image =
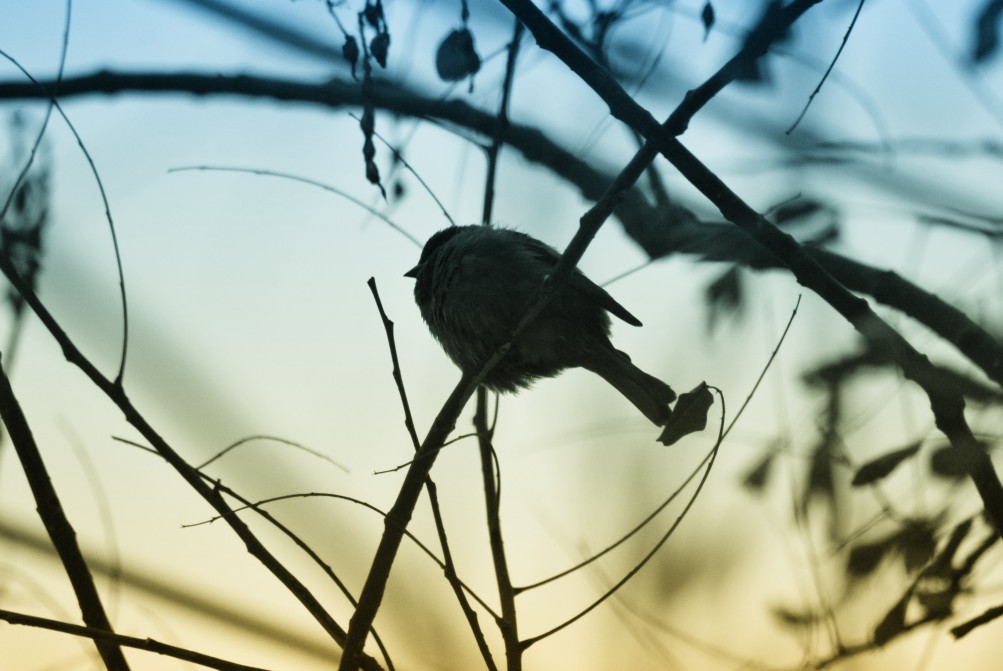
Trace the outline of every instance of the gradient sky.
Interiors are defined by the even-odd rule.
[[[253,499],[295,492],[337,492],[389,507],[401,474],[372,475],[407,461],[409,452],[384,333],[365,280],[374,276],[391,319],[419,433],[423,433],[460,376],[423,327],[403,272],[415,264],[419,247],[365,211],[329,192],[273,177],[172,168],[230,166],[292,173],[323,182],[381,209],[420,241],[447,222],[413,177],[402,175],[408,196],[388,207],[365,181],[358,124],[348,112],[238,98],[124,94],[70,99],[63,104],[99,170],[118,234],[129,299],[128,393],[165,437],[196,464],[246,435],[269,434],[309,446],[350,469],[262,440],[223,458],[211,472]],[[868,262],[895,269],[999,322],[1001,276],[982,239],[916,226],[914,212],[998,212],[999,157],[870,153],[844,165],[792,167],[783,160],[822,141],[877,143],[920,138],[966,142],[999,138],[1003,123],[999,58],[975,73],[957,67],[974,1],[937,7],[932,24],[910,2],[869,2],[830,80],[795,134],[785,135],[838,47],[857,2],[827,2],[810,12],[782,57],[770,62],[772,86],[734,85],[699,114],[683,141],[761,212],[800,193],[837,200],[848,227],[839,249]],[[279,618],[285,627],[319,640],[315,627],[220,524],[181,529],[211,514],[156,457],[111,439],[138,436],[62,356],[37,322],[31,321],[12,375],[85,549],[252,613]],[[768,623],[745,627],[774,603],[812,597],[814,589],[797,539],[784,538],[786,515],[756,504],[734,484],[767,438],[781,431],[796,443],[814,434],[816,401],[797,386],[799,370],[853,346],[853,331],[818,300],[806,294],[782,359],[740,425],[691,520],[664,550],[666,557],[629,595],[638,600],[660,588],[689,634],[712,641],[727,627],[731,651],[780,666],[796,663],[803,647]],[[523,583],[560,569],[622,533],[681,481],[712,443],[706,434],[671,452],[655,444],[651,427],[597,377],[576,370],[502,402],[498,436],[513,573]],[[613,339],[640,365],[683,391],[705,379],[723,389],[733,411],[749,392],[803,289],[781,274],[758,276],[745,314],[708,336],[702,290],[723,269],[679,258],[656,263],[608,287],[646,326],[617,328]],[[268,41],[182,1],[74,2],[65,75],[108,69],[133,72],[251,73],[306,81],[348,76],[342,63]],[[93,177],[66,125],[54,117],[45,141],[54,165],[52,212],[39,293],[76,342],[110,376],[122,347],[122,321],[108,224]],[[736,50],[732,25],[750,20],[743,3],[714,3],[720,21],[706,41],[696,16],[703,2],[680,2],[667,12],[642,12],[622,29],[639,41],[615,40],[614,63],[657,62],[651,76],[631,92],[662,117]],[[607,119],[607,108],[547,55],[527,42],[513,98],[513,120],[537,125],[603,169],[617,171],[636,149],[632,137]],[[453,4],[400,2],[386,5],[393,35],[390,72],[430,95],[453,95],[493,110],[511,23],[498,4],[472,3],[471,25],[486,63],[471,92],[435,80],[432,53],[440,37],[460,22]],[[483,156],[452,129],[379,115],[376,130],[406,148],[406,158],[460,223],[478,221],[483,193]],[[530,668],[610,668],[613,658],[643,669],[708,663],[688,648],[667,653],[645,639],[623,604],[596,613],[527,657]],[[184,611],[124,589],[112,610],[124,633],[158,638],[264,667],[330,668],[212,626]],[[382,626],[401,648],[417,634],[435,650],[461,645],[456,669],[474,653],[436,568],[409,548]],[[555,177],[509,152],[503,154],[495,220],[563,247],[588,204]],[[358,589],[382,522],[349,503],[309,499],[275,506]],[[449,448],[435,467],[458,543],[458,560],[477,589],[493,594],[492,576],[485,560],[478,466],[470,440]],[[0,2],[0,48],[38,78],[52,77],[58,64],[65,14],[63,1]],[[860,392],[857,444],[925,432],[931,421],[913,394],[887,379]],[[56,571],[34,567],[35,554],[19,548],[0,561],[11,595],[6,607],[72,619],[75,608]],[[529,634],[544,630],[584,605],[644,551],[636,545],[596,573],[530,597],[523,623]],[[610,221],[580,265],[601,283],[645,262],[644,254]],[[340,49],[340,35],[321,1],[239,2]],[[9,448],[0,455],[0,520],[34,528],[34,507]],[[82,646],[0,625],[0,647],[38,663],[40,650],[81,667]],[[720,216],[672,171],[662,166],[671,194],[709,220]],[[282,549],[310,578],[344,621],[349,610],[316,572]],[[4,112],[24,107],[30,129],[38,128],[45,106],[4,102]],[[979,650],[943,642],[935,653],[954,663]],[[431,669],[427,650],[406,649],[400,659]],[[177,669],[176,663],[143,655],[136,669]],[[67,611],[44,608],[31,579]],[[414,525],[426,540],[434,538],[424,511]],[[445,598],[426,604],[425,584],[441,589]],[[4,62],[0,80],[20,80],[20,72]],[[389,174],[386,148],[378,147],[380,166]]]

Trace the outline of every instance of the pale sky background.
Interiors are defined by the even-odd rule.
[[[131,398],[176,449],[197,464],[242,437],[264,433],[308,445],[350,470],[274,443],[256,442],[212,465],[211,472],[252,499],[299,492],[336,492],[389,508],[402,474],[373,475],[407,461],[410,452],[386,343],[366,279],[374,276],[391,319],[419,434],[425,431],[459,376],[422,325],[406,277],[420,249],[388,226],[332,193],[262,175],[167,171],[198,164],[284,171],[322,181],[380,208],[378,193],[364,181],[359,124],[344,111],[242,98],[125,94],[67,99],[63,106],[92,154],[110,201],[123,258],[131,322],[126,388]],[[818,96],[799,131],[784,137],[837,48],[857,2],[826,2],[809,12],[782,59],[771,60],[772,88],[733,85],[697,116],[682,141],[761,212],[800,193],[837,200],[847,227],[837,249],[863,261],[895,269],[977,316],[999,319],[1002,276],[982,238],[916,227],[915,208],[999,212],[999,157],[919,158],[909,155],[811,169],[783,167],[785,153],[819,139],[872,143],[907,138],[997,142],[1003,128],[1003,105],[985,105],[979,95],[1003,96],[999,58],[966,84],[905,0],[874,0],[867,4],[831,79]],[[701,652],[659,626],[722,646],[738,658],[786,669],[825,651],[824,638],[792,637],[770,620],[769,608],[818,600],[810,564],[835,581],[842,564],[813,556],[789,520],[789,489],[759,501],[740,489],[738,480],[778,432],[800,445],[816,435],[818,403],[797,380],[804,368],[853,348],[851,327],[806,293],[792,331],[775,366],[724,450],[700,502],[654,564],[614,602],[527,653],[527,668],[736,668],[741,664]],[[139,437],[58,350],[37,322],[29,319],[13,380],[85,551],[269,621],[333,651],[299,605],[248,555],[223,524],[181,528],[208,519],[211,512],[158,458],[112,439]],[[712,445],[711,429],[670,449],[653,442],[658,433],[604,382],[579,370],[502,400],[497,441],[502,468],[507,546],[517,584],[554,573],[616,538],[672,491]],[[608,286],[645,328],[616,327],[613,340],[643,368],[683,391],[705,380],[722,388],[732,414],[751,389],[803,289],[781,273],[752,276],[747,311],[708,336],[702,291],[723,268],[673,257]],[[100,70],[270,75],[309,82],[348,74],[343,66],[266,41],[178,0],[74,2],[66,76]],[[76,342],[110,376],[121,348],[121,314],[107,221],[93,178],[70,132],[53,116],[46,142],[54,163],[52,215],[39,293]],[[476,653],[440,572],[409,545],[402,554],[379,625],[401,668],[476,669]],[[513,97],[512,119],[541,126],[556,139],[607,170],[619,170],[636,146],[601,103],[548,55],[526,41]],[[750,21],[746,2],[714,2],[720,23],[704,42],[697,2],[678,2],[662,13],[652,9],[622,29],[643,37],[645,59],[664,53],[637,97],[661,118],[736,51],[728,26]],[[101,580],[118,630],[269,668],[322,669],[332,666]],[[484,167],[481,153],[444,128],[378,115],[376,130],[395,143],[407,140],[406,157],[461,224],[480,219]],[[504,152],[494,219],[563,248],[588,205],[556,177]],[[434,467],[459,566],[472,585],[494,602],[476,450],[469,439],[447,449]],[[273,506],[358,591],[382,526],[380,517],[343,501],[308,499]],[[398,2],[386,3],[392,37],[391,70],[431,96],[451,91],[434,76],[434,44],[458,22],[458,4]],[[859,455],[927,434],[932,422],[916,392],[885,376],[854,396],[855,432],[845,437]],[[40,79],[51,77],[58,63],[65,12],[63,1],[0,2],[0,48]],[[4,543],[0,556],[0,607],[75,621],[79,614],[60,574],[31,550]],[[584,606],[641,556],[656,536],[652,531],[595,570],[522,598],[520,626],[527,635],[544,631]],[[90,646],[49,633],[0,625],[0,648],[16,669],[95,669]],[[954,644],[939,630],[873,659],[882,668],[912,668],[929,642],[930,668],[978,668],[991,634]],[[645,262],[644,254],[610,221],[580,265],[601,283]],[[340,47],[340,35],[321,1],[236,2]],[[20,468],[7,445],[0,457],[0,522],[20,528],[40,529]],[[432,201],[407,174],[408,196],[387,213],[421,241],[447,223]],[[474,2],[471,23],[481,56],[497,53],[512,26],[500,5]],[[927,4],[954,55],[964,52],[974,2]],[[350,612],[343,599],[290,546],[262,530],[344,623]],[[467,93],[465,82],[449,93],[493,111],[504,58],[495,55]],[[665,164],[660,166],[672,194],[709,220],[720,217]],[[903,319],[895,319],[921,348],[952,362],[958,359]],[[137,669],[189,669],[176,661],[130,652]],[[884,611],[872,604],[845,636],[859,641]],[[30,128],[38,128],[45,107],[4,102],[3,113],[24,107]],[[890,482],[888,495],[912,502],[916,479]],[[426,506],[421,506],[413,529],[434,547]],[[913,502],[932,510],[946,493],[932,490]],[[660,625],[643,624],[642,608],[659,609]],[[0,80],[20,80],[21,74],[5,61]],[[975,408],[975,425],[1000,419]],[[386,175],[388,151],[380,145],[377,158]],[[996,605],[999,589],[976,604]],[[354,5],[341,16],[354,26]]]

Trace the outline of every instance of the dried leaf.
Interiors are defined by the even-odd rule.
[[[920,447],[920,443],[915,444],[887,453],[866,463],[857,470],[852,481],[852,486],[861,486],[871,484],[889,475],[900,463],[916,454]]]
[[[701,20],[705,31],[704,40],[707,39],[716,19],[714,9],[710,1],[708,0],[705,3],[701,12]]]
[[[357,42],[354,36],[346,35],[345,41],[342,47],[342,54],[351,67],[352,78],[356,80],[356,68],[360,54],[360,50]]]
[[[370,52],[381,67],[385,69],[387,65],[388,54],[390,42],[390,36],[388,32],[384,31],[377,34],[370,42]]]
[[[473,36],[467,27],[450,31],[439,45],[436,54],[436,66],[439,77],[447,82],[458,81],[479,71],[481,63],[481,59],[476,51]]]
[[[936,542],[933,524],[927,520],[910,520],[902,529],[896,537],[897,550],[902,554],[904,564],[907,571],[913,572],[926,565],[933,557],[936,547]]]
[[[976,17],[972,48],[970,57],[972,62],[977,64],[989,60],[999,49],[1000,38],[999,34],[1001,18],[1003,18],[1003,0],[986,0]]]
[[[671,417],[665,426],[663,431],[658,440],[666,445],[672,445],[686,435],[703,430],[706,426],[708,412],[713,403],[713,396],[705,382],[701,382],[693,390],[681,394],[677,401]]]

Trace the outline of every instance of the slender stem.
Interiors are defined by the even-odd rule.
[[[465,616],[479,650],[489,671],[497,671],[491,652],[479,623],[477,615],[466,596],[465,588],[457,573],[448,542],[448,537],[438,500],[436,485],[430,476],[425,479],[425,487],[428,494],[435,524],[443,555],[442,564],[444,573]],[[392,374],[400,397],[405,419],[405,425],[416,452],[421,449],[404,384],[394,337],[394,324],[385,311],[377,289],[375,279],[371,277],[367,283],[372,293],[386,333],[393,369]]]
[[[481,462],[489,541],[501,608],[501,617],[497,623],[504,642],[508,671],[520,671],[522,667],[522,648],[519,641],[517,612],[515,604],[516,593],[512,584],[505,554],[500,515],[501,487],[492,440],[493,433],[489,427],[487,407],[487,391],[482,387],[478,389],[474,422],[477,432]]]
[[[165,459],[190,486],[219,513],[244,544],[249,553],[257,559],[298,599],[332,639],[343,645],[347,634],[308,588],[273,555],[239,517],[231,514],[232,510],[218,490],[204,481],[200,472],[192,466],[166,442],[132,403],[118,380],[112,381],[105,377],[91,361],[87,359],[54,318],[31,288],[25,284],[7,257],[0,255],[0,269],[60,346],[66,359],[75,366],[118,407],[126,419],[143,437],[161,457]],[[370,657],[363,657],[359,662],[367,669],[379,669],[379,665]]]
[[[405,532],[425,482],[437,456],[438,451],[454,428],[458,416],[476,388],[476,379],[464,374],[442,407],[409,467],[394,503],[384,520],[384,531],[359,598],[359,603],[351,618],[339,667],[340,671],[353,671],[359,667],[362,660],[365,641],[382,601],[390,573]]]
[[[39,515],[58,554],[75,593],[86,625],[91,628],[111,633],[113,629],[106,614],[92,576],[77,542],[75,532],[64,511],[26,419],[16,398],[5,371],[0,365],[0,416],[6,426],[34,497]],[[95,644],[108,671],[128,671],[129,666],[117,642],[95,637]]]
[[[508,111],[513,86],[516,62],[523,33],[525,29],[521,21],[515,19],[512,39],[508,47],[508,51],[505,74],[502,87],[502,97],[496,117],[492,137],[492,142],[487,151],[487,169],[482,218],[482,225],[491,225],[495,192],[495,187],[497,171],[497,164],[501,148],[504,143],[504,136],[510,125]]]
[[[11,624],[30,626],[92,639],[98,647],[102,644],[130,647],[190,662],[221,671],[267,671],[261,668],[236,663],[176,646],[165,644],[149,638],[140,638],[122,635],[102,629],[89,626],[80,626],[56,620],[0,609],[0,619]]]

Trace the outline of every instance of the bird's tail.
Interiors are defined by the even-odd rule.
[[[667,422],[671,413],[669,406],[676,398],[676,394],[667,384],[643,371],[633,364],[626,354],[609,346],[597,351],[583,366],[599,375],[615,388],[651,421],[655,424],[661,426]]]

